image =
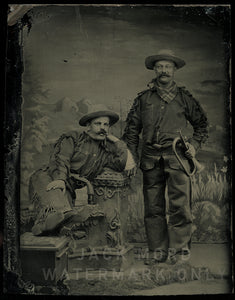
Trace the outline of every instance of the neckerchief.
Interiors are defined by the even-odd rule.
[[[168,103],[170,103],[175,97],[177,93],[177,86],[175,82],[172,82],[172,84],[169,88],[165,88],[161,87],[157,84],[156,80],[154,80],[154,86],[156,89],[158,94],[162,99]]]

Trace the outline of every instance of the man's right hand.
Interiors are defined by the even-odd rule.
[[[55,190],[56,189],[61,189],[64,194],[66,190],[65,182],[62,180],[56,180],[51,182],[47,185],[47,186],[46,190],[49,191],[53,189]]]
[[[108,133],[107,138],[108,140],[115,143],[115,142],[119,141],[119,139],[113,135],[109,134]]]
[[[189,159],[193,159],[195,157],[196,151],[193,145],[187,142],[186,143],[186,147],[187,145],[188,149],[185,153],[185,157]]]

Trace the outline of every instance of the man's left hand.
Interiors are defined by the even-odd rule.
[[[196,151],[193,145],[187,142],[186,143],[186,147],[187,145],[188,149],[189,150],[185,151],[185,157],[188,159],[193,159],[195,157],[196,153]]]

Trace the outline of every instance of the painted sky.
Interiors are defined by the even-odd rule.
[[[24,32],[24,59],[30,58],[31,70],[38,74],[43,88],[50,90],[49,102],[53,104],[65,96],[77,101],[85,96],[93,102],[112,106],[118,112],[120,105],[118,101],[122,102],[123,110],[128,100],[132,101],[141,90],[146,89],[146,85],[154,76],[153,71],[147,70],[144,65],[145,57],[155,54],[159,49],[171,49],[186,61],[186,66],[176,72],[175,80],[180,85],[186,86],[189,91],[198,99],[206,111],[211,124],[224,124],[226,98],[224,92],[224,85],[226,78],[223,32],[223,27],[214,24],[206,15],[201,13],[201,9],[196,8],[190,13],[182,8],[172,8],[164,6],[155,6],[147,7],[131,6],[111,7],[83,6],[65,7],[61,6],[35,7],[32,13],[33,23],[29,36]]]

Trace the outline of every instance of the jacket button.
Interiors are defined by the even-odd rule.
[[[161,106],[161,109],[164,109],[164,106]]]

